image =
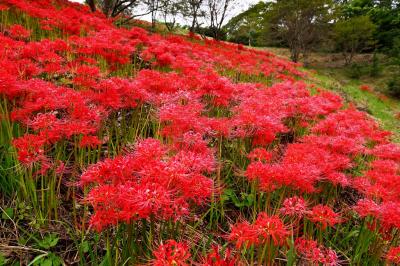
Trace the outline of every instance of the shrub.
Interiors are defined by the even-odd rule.
[[[373,77],[378,77],[381,73],[381,66],[379,64],[379,59],[376,53],[374,53],[372,61],[372,63],[370,71],[370,76]]]
[[[348,70],[348,74],[350,78],[357,79],[359,79],[362,75],[362,68],[359,64],[355,63],[353,63]]]
[[[400,78],[397,76],[389,80],[387,84],[387,87],[389,94],[397,98],[400,98]]]

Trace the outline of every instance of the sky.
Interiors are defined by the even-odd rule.
[[[236,0],[236,2],[229,12],[225,21],[226,24],[229,20],[229,19],[239,14],[244,11],[251,5],[258,3],[261,0]],[[181,25],[188,24],[189,24],[189,20],[182,18],[178,18],[178,23],[183,24]],[[140,17],[140,19],[151,21],[151,17],[149,16],[142,16],[144,17]],[[85,1],[83,0],[70,0],[68,1],[74,2],[78,2],[82,3]]]

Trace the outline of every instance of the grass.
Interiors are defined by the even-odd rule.
[[[363,91],[359,88],[362,83],[358,80],[353,80],[344,85],[331,76],[317,72],[311,79],[315,83],[327,89],[338,92],[348,103],[354,103],[358,109],[365,111],[377,119],[385,130],[393,131],[393,140],[400,143],[400,120],[396,116],[400,111],[400,101],[390,98],[371,92]]]
[[[310,70],[310,76],[308,82],[313,83],[319,86],[339,93],[345,100],[347,104],[352,103],[360,110],[364,111],[377,119],[383,129],[391,131],[393,134],[392,140],[396,142],[400,143],[400,119],[398,116],[400,113],[400,100],[386,96],[386,82],[399,71],[399,66],[391,64],[389,59],[382,55],[379,55],[380,66],[380,74],[376,77],[369,76],[369,70],[373,54],[360,54],[355,56],[354,61],[361,69],[361,74],[359,78],[353,78],[349,77],[349,67],[344,66],[343,60],[340,54],[311,53],[309,60],[309,65],[305,70]],[[290,56],[288,49],[282,48],[266,48],[270,51],[286,59]],[[365,84],[371,86],[374,90],[371,92],[360,90],[360,86]]]

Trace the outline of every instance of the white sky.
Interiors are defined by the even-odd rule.
[[[236,2],[235,4],[230,11],[224,23],[227,23],[229,20],[231,18],[238,14],[239,14],[244,11],[251,5],[258,3],[261,0],[236,0]],[[178,18],[178,23],[183,24],[188,24],[189,22],[190,21],[183,18]],[[138,18],[144,20],[151,21],[151,17],[148,15],[149,16],[145,16]],[[85,1],[83,0],[68,0],[72,2],[77,2],[82,3]]]

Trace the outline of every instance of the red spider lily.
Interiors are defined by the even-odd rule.
[[[297,252],[308,259],[312,261],[318,261],[321,254],[321,250],[317,242],[313,240],[308,240],[304,238],[297,238],[295,241],[295,247]]]
[[[359,86],[360,90],[370,92],[374,91],[373,90],[369,85],[364,84]]]
[[[371,153],[381,159],[387,159],[395,161],[400,162],[400,145],[398,145],[393,143],[389,143],[387,144],[383,144],[375,146],[372,150]]]
[[[365,217],[370,215],[373,216],[377,216],[380,211],[379,206],[379,205],[372,200],[366,199],[362,199],[358,201],[356,207],[355,205],[354,209],[361,217]]]
[[[223,252],[221,247],[219,246],[213,246],[212,251],[207,256],[204,260],[201,265],[206,266],[229,266],[242,265],[242,264],[238,258],[232,254],[232,250],[228,248]]]
[[[387,142],[387,137],[391,133],[380,130],[378,124],[364,113],[356,110],[354,108],[350,108],[336,113],[331,114],[324,120],[319,123],[313,128],[313,132],[318,134],[322,134],[332,136],[342,136],[364,141],[361,143],[365,143],[368,141]]]
[[[348,185],[347,177],[338,171],[345,170],[351,166],[350,159],[346,156],[318,146],[304,143],[305,144],[289,144],[281,162],[273,164],[267,164],[260,162],[252,162],[248,167],[246,171],[246,176],[251,180],[258,179],[262,190],[270,191],[282,186],[289,186],[295,189],[306,192],[312,192],[317,191],[315,187],[319,181],[329,181],[335,184]]]
[[[30,31],[25,29],[23,26],[17,24],[13,24],[8,30],[8,34],[9,32],[10,36],[16,39],[26,39],[30,37],[31,33]]]
[[[2,4],[0,4],[0,11],[4,11],[9,9],[10,8],[6,5]]]
[[[391,247],[387,253],[385,257],[386,257],[386,259],[389,263],[400,264],[400,247]]]
[[[265,213],[259,213],[257,218],[254,224],[250,224],[247,222],[242,223],[238,223],[232,227],[231,232],[229,236],[229,240],[235,242],[238,248],[243,247],[247,247],[251,245],[262,245],[267,244],[273,242],[275,245],[280,246],[284,245],[287,237],[289,234],[284,224],[280,218],[276,216],[269,216]]]
[[[271,160],[272,156],[272,154],[266,150],[262,148],[256,148],[258,149],[253,149],[248,155],[247,157],[253,161],[258,160],[264,162],[268,162]]]
[[[23,165],[30,166],[34,163],[43,160],[44,156],[44,146],[47,140],[40,136],[29,134],[27,134],[19,138],[13,140],[13,146],[17,149],[18,153],[18,159]]]
[[[309,240],[305,238],[297,238],[295,241],[295,248],[297,253],[313,264],[319,265],[320,264],[328,266],[338,265],[338,257],[335,251],[320,245],[314,240]]]
[[[80,86],[86,88],[92,87],[96,86],[97,82],[97,80],[100,76],[100,71],[98,67],[93,66],[82,65],[73,70],[73,72],[76,75],[74,79],[73,78],[73,83],[78,86]]]
[[[271,237],[275,245],[284,245],[286,238],[289,234],[285,226],[280,218],[276,216],[269,216],[265,213],[259,213],[256,221],[254,225],[260,237],[262,238],[261,243],[266,243],[268,238]]]
[[[155,258],[152,262],[152,265],[157,266],[182,266],[189,265],[188,261],[191,255],[189,251],[189,248],[187,244],[177,242],[174,240],[167,240],[165,244],[160,244],[158,248],[152,252]]]
[[[279,210],[283,215],[287,215],[299,219],[305,216],[308,212],[307,203],[303,198],[296,196],[295,196],[291,198],[286,198],[283,203],[283,207]]]
[[[378,158],[383,158],[371,162],[370,166],[370,170],[366,171],[363,177],[356,178],[353,182],[352,186],[367,196],[372,197],[386,201],[391,201],[396,202],[400,200],[399,195],[400,189],[400,185],[398,171],[399,167],[397,162],[390,159],[397,159],[397,151],[394,149],[398,146],[378,145],[374,149]]]
[[[208,200],[212,194],[213,181],[202,174],[214,170],[213,154],[204,149],[201,154],[190,150],[181,150],[174,156],[168,156],[169,149],[158,141],[154,139],[146,139],[137,144],[134,152],[125,156],[121,156],[98,163],[88,168],[81,177],[81,185],[95,184],[86,199],[93,207],[95,211],[90,223],[98,230],[102,230],[106,226],[112,225],[119,221],[125,222],[152,217],[160,220],[179,219],[187,215],[191,204],[202,204]],[[105,213],[113,214],[113,219],[108,219]]]
[[[312,208],[310,213],[308,215],[308,220],[309,218],[311,222],[317,223],[321,226],[323,230],[328,226],[333,226],[336,224],[341,222],[341,220],[338,214],[333,211],[330,207],[323,205],[317,205]]]
[[[96,148],[97,147],[102,144],[102,141],[96,136],[83,136],[81,140],[80,141],[79,146],[83,148],[84,147]]]

